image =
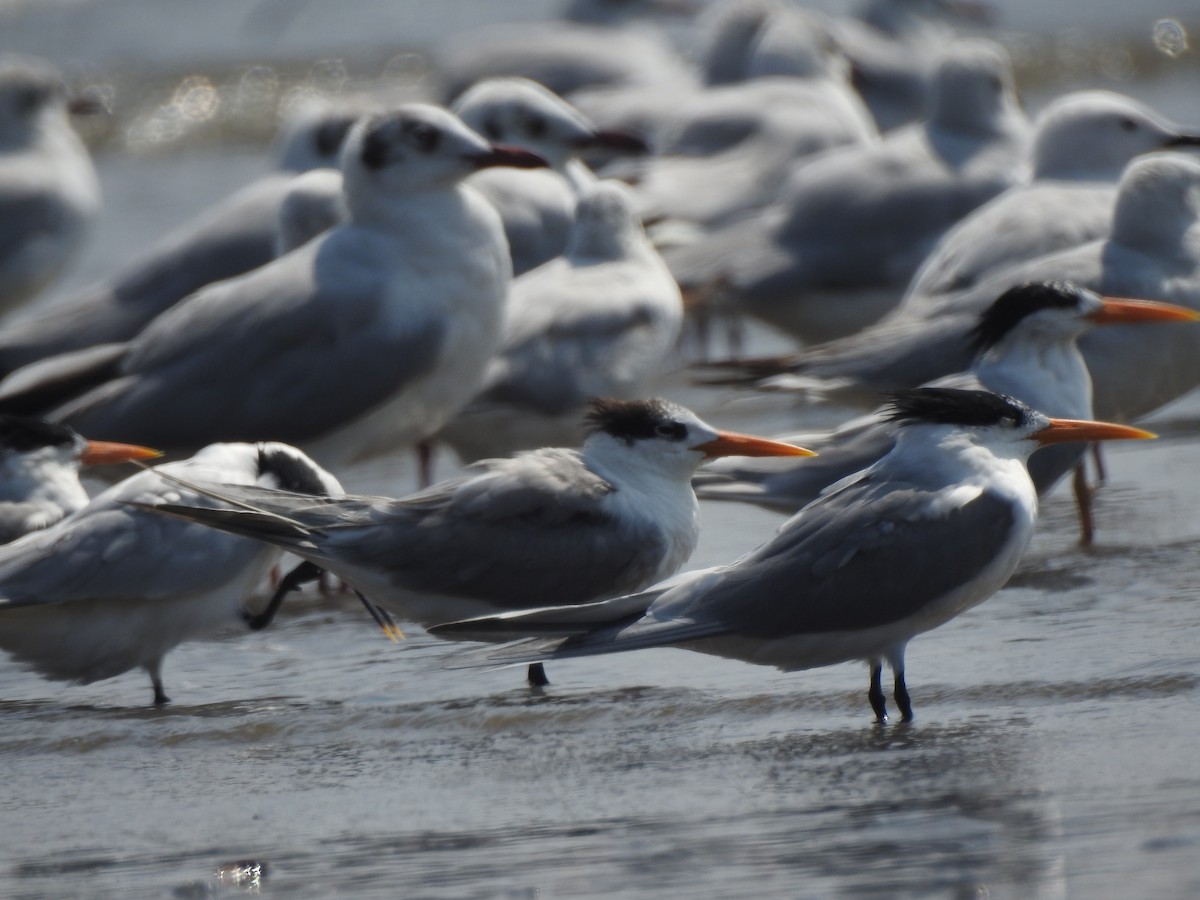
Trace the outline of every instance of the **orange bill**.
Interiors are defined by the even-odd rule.
[[[86,466],[112,464],[136,460],[141,460],[157,458],[163,455],[161,451],[141,446],[103,441],[89,441],[81,458],[81,463]]]
[[[703,444],[696,445],[693,449],[704,451],[708,459],[730,456],[764,457],[777,456],[809,457],[818,455],[813,451],[791,444],[759,437],[731,432],[718,432],[718,438]]]
[[[1102,297],[1103,307],[1089,317],[1092,322],[1099,325],[1149,322],[1154,321],[1200,321],[1200,312],[1178,305],[1154,301],[1118,298]]]
[[[1154,433],[1129,426],[1103,422],[1052,418],[1049,424],[1033,434],[1033,438],[1043,445],[1076,441],[1095,441],[1121,439],[1151,439],[1157,437]]]

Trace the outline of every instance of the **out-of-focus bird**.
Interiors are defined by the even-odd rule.
[[[451,445],[466,462],[544,446],[577,446],[583,437],[582,418],[588,399],[599,396],[625,398],[646,395],[653,379],[668,368],[681,329],[683,309],[678,287],[643,232],[627,190],[616,182],[598,182],[581,200],[566,253],[515,280],[506,311],[503,345],[488,367],[481,392],[439,432],[439,439]]]
[[[661,646],[674,646],[791,671],[865,659],[870,665],[869,701],[878,720],[886,720],[886,704],[880,681],[885,660],[894,672],[894,698],[905,722],[914,717],[905,681],[905,647],[914,636],[937,627],[990,597],[1009,579],[1032,536],[1038,500],[1024,463],[1036,448],[1058,442],[1152,437],[1148,432],[1117,425],[1050,418],[1013,399],[984,392],[925,388],[894,396],[890,416],[899,424],[895,448],[877,463],[846,480],[792,517],[770,541],[732,564],[691,577],[655,597],[643,611],[630,611],[628,597],[612,601],[613,619],[607,626],[554,625],[561,618],[555,610],[456,623],[430,629],[442,637],[491,640],[557,632],[559,637],[470,653],[459,665],[524,663]]]
[[[491,612],[557,603],[578,604],[639,589],[674,573],[692,553],[698,537],[698,508],[688,480],[702,460],[731,454],[806,456],[811,451],[763,439],[716,430],[682,407],[661,400],[595,401],[589,416],[591,433],[581,450],[543,449],[478,463],[469,474],[401,499],[347,496],[334,500],[193,481],[191,486],[222,502],[221,507],[195,509],[176,503],[159,505],[159,510],[276,545],[332,573],[370,599],[406,620],[428,625]],[[540,682],[545,676],[531,671],[531,681]]]
[[[209,286],[155,320],[130,343],[50,360],[11,375],[6,384],[29,400],[45,389],[72,396],[49,416],[100,438],[121,433],[169,452],[186,453],[215,440],[281,439],[298,444],[329,465],[404,448],[431,434],[473,396],[499,342],[503,307],[511,279],[511,267],[497,213],[482,197],[459,182],[486,165],[541,165],[533,153],[493,147],[445,110],[415,103],[360,121],[348,136],[341,160],[350,221],[245,276]]]
[[[1104,239],[1000,269],[970,289],[941,296],[936,303],[905,306],[862,333],[817,347],[796,356],[730,363],[717,381],[746,380],[873,409],[881,392],[915,386],[969,367],[972,356],[970,333],[984,308],[1011,286],[1034,281],[1067,280],[1105,296],[1143,297],[1200,309],[1200,234],[1194,226],[1200,221],[1200,161],[1180,153],[1156,153],[1134,159],[1120,180],[1111,231]],[[1135,329],[1120,327],[1097,329],[1078,342],[1092,378],[1094,414],[1103,418],[1137,419],[1200,384],[1200,335],[1193,329],[1144,324]]]
[[[1157,321],[1196,322],[1200,313],[1187,308],[1153,302],[1099,297],[1092,292],[1067,283],[1042,282],[1017,286],[1008,290],[983,312],[971,336],[976,357],[969,371],[937,379],[929,386],[984,390],[1009,395],[1051,416],[1082,419],[1092,417],[1091,380],[1075,341],[1094,326]],[[692,481],[700,498],[747,502],[790,514],[808,504],[841,479],[875,463],[895,447],[898,429],[883,408],[824,435],[809,434],[787,438],[817,449],[821,456],[802,467],[771,465],[765,461],[723,460],[703,468]],[[1078,466],[1086,448],[1084,444],[1068,443],[1037,450],[1029,460],[1029,472],[1039,496],[1045,495],[1068,471]],[[1089,492],[1081,470],[1076,468],[1076,496],[1079,504],[1082,544],[1090,545],[1094,533]]]
[[[277,220],[295,174],[302,166],[336,166],[342,139],[357,117],[356,111],[324,109],[321,115],[306,114],[288,128],[276,151],[282,171],[269,174],[214,204],[195,219],[179,226],[139,257],[118,269],[112,276],[55,303],[51,309],[7,325],[0,332],[0,376],[52,355],[92,346],[131,339],[154,318],[205,285],[240,275],[271,261],[276,254]]]
[[[1044,109],[1035,120],[1031,156],[1033,182],[1010,188],[963,219],[943,236],[914,277],[901,305],[937,302],[930,298],[971,287],[988,274],[1003,267],[1099,239],[1110,231],[1120,175],[1131,160],[1139,155],[1167,148],[1200,144],[1200,133],[1174,124],[1133,99],[1105,91],[1081,91],[1060,97]]]
[[[30,532],[47,528],[87,505],[89,498],[79,479],[79,467],[114,464],[128,461],[152,459],[162,454],[153,449],[117,443],[88,441],[67,427],[28,417],[0,415],[0,543],[8,543]]]
[[[546,160],[548,168],[527,170],[493,169],[474,174],[466,181],[497,207],[512,254],[514,275],[522,274],[561,254],[566,248],[577,204],[597,179],[579,157],[590,148],[604,148],[613,152],[638,155],[649,149],[642,139],[628,132],[599,129],[576,109],[537,83],[525,78],[493,78],[477,83],[458,98],[452,109],[465,123],[494,143],[526,148]]]
[[[165,653],[186,640],[210,636],[230,626],[262,627],[258,617],[248,609],[246,601],[280,555],[276,549],[145,511],[136,504],[180,503],[204,505],[208,500],[149,469],[122,481],[58,524],[0,547],[0,650],[48,679],[90,683],[142,667],[150,676],[156,705],[168,703],[160,670]],[[292,447],[271,442],[259,444],[214,444],[185,461],[165,464],[161,471],[190,479],[265,486],[318,494],[340,492],[338,481]]]
[[[681,285],[695,294],[712,293],[720,302],[807,341],[825,340],[859,330],[895,306],[906,283],[942,234],[964,215],[1025,177],[1023,158],[1029,128],[1016,103],[1010,65],[1003,51],[990,44],[974,41],[957,43],[947,50],[936,75],[933,112],[928,122],[889,134],[882,142],[831,152],[799,168],[780,191],[779,202],[664,255]]]
[[[89,153],[68,119],[73,104],[61,75],[48,63],[37,58],[8,54],[0,55],[0,312],[11,310],[39,292],[58,276],[77,250],[100,209],[100,187]],[[83,102],[74,102],[75,107],[83,111]]]

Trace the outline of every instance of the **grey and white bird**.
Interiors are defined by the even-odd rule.
[[[589,415],[591,433],[580,450],[549,448],[477,463],[467,474],[402,499],[351,496],[324,500],[298,494],[192,481],[192,487],[221,502],[217,508],[192,508],[178,503],[162,504],[159,510],[272,544],[327,570],[398,618],[426,626],[471,616],[556,603],[579,604],[640,589],[674,573],[691,555],[698,538],[698,505],[689,481],[697,466],[706,459],[732,454],[809,456],[811,451],[774,441],[717,430],[686,409],[662,400],[597,400]]]
[[[279,171],[268,174],[213,204],[193,219],[179,225],[143,253],[117,269],[111,276],[58,301],[52,308],[6,325],[0,332],[0,376],[47,357],[92,346],[131,339],[154,318],[207,284],[238,276],[268,263],[275,257],[280,206],[294,189],[293,179],[303,168],[336,166],[343,138],[362,110],[323,108],[319,114],[311,110],[286,127],[276,149]],[[309,223],[306,238],[315,226]]]
[[[975,358],[969,371],[937,379],[927,386],[982,390],[1013,397],[1053,417],[1084,419],[1092,418],[1091,379],[1076,341],[1093,327],[1141,322],[1197,322],[1200,312],[1169,304],[1102,297],[1070,283],[1042,282],[1017,286],[1005,292],[983,312],[971,336]],[[692,481],[701,499],[728,500],[751,503],[790,514],[809,503],[842,479],[875,463],[895,447],[898,429],[882,408],[825,434],[784,437],[815,448],[821,456],[804,466],[770,465],[765,461],[722,460],[705,467]],[[1037,450],[1029,460],[1029,471],[1039,496],[1044,496],[1071,468],[1076,468],[1076,495],[1079,505],[1082,544],[1090,544],[1094,533],[1089,492],[1077,466],[1086,449],[1084,444],[1070,443]]]
[[[73,104],[61,75],[48,61],[6,53],[0,57],[0,312],[6,312],[25,302],[52,282],[72,259],[100,210],[100,186],[89,153],[68,119]]]
[[[650,149],[642,139],[629,132],[598,128],[574,107],[539,84],[523,77],[490,78],[474,85],[458,98],[451,109],[469,126],[494,143],[522,147],[545,159],[549,166],[538,170],[492,169],[473,174],[466,182],[485,196],[499,211],[510,247],[515,275],[520,275],[561,254],[567,246],[577,204],[597,179],[579,157],[590,149],[602,149],[626,155],[641,155]]]
[[[646,397],[654,379],[668,370],[682,325],[683,307],[678,286],[645,235],[626,187],[612,181],[596,183],[580,202],[566,253],[515,280],[506,311],[502,347],[489,365],[481,392],[437,435],[466,461],[548,446],[577,446],[583,438],[582,419],[589,397]]]
[[[978,208],[949,230],[935,246],[909,285],[902,306],[936,302],[930,298],[971,287],[992,271],[1104,237],[1110,230],[1120,176],[1130,161],[1139,155],[1168,148],[1200,145],[1200,132],[1183,128],[1131,98],[1105,91],[1082,91],[1064,95],[1047,106],[1035,119],[1031,152],[1032,182],[1012,187]]]
[[[694,294],[713,293],[721,304],[759,319],[805,341],[822,341],[854,332],[877,320],[898,303],[904,286],[941,235],[967,213],[1026,177],[1024,154],[1029,128],[1016,103],[1010,63],[1001,49],[985,42],[963,42],[949,47],[937,71],[932,115],[927,122],[891,133],[880,142],[827,153],[800,167],[780,190],[778,202],[706,235],[703,239],[663,254],[683,288]]]
[[[168,703],[161,672],[164,655],[183,641],[211,636],[231,627],[260,627],[264,623],[247,607],[254,591],[281,554],[275,548],[148,512],[136,504],[179,503],[202,505],[210,501],[149,469],[120,482],[53,527],[32,533],[0,548],[0,647],[19,663],[49,679],[89,684],[140,667],[150,675],[156,704]],[[187,460],[161,465],[161,472],[184,478],[270,487],[322,494],[340,492],[338,481],[291,446],[270,442],[258,444],[213,444]]]
[[[1112,424],[1050,418],[1012,399],[984,392],[924,388],[894,396],[890,415],[899,426],[895,448],[876,464],[845,480],[792,517],[770,541],[730,565],[696,575],[655,596],[643,612],[630,612],[627,598],[612,601],[613,621],[602,627],[561,626],[555,638],[472,652],[459,665],[515,664],[670,645],[790,671],[864,659],[870,666],[869,700],[878,720],[887,719],[880,677],[885,660],[893,671],[896,702],[905,721],[914,717],[905,681],[905,648],[913,637],[947,622],[996,593],[1014,571],[1031,538],[1037,513],[1037,496],[1024,464],[1035,448],[1059,442],[1152,437],[1149,432]],[[553,633],[560,614],[554,610],[450,624],[430,630],[439,636],[475,640]],[[592,608],[594,621],[604,604]]]
[[[87,440],[69,428],[31,417],[0,415],[0,543],[8,543],[30,532],[50,527],[88,504],[89,496],[80,481],[80,468],[156,458],[161,455],[158,451],[140,446]]]
[[[100,438],[119,435],[174,453],[187,453],[216,440],[283,440],[300,445],[328,466],[402,449],[432,434],[478,391],[486,365],[499,345],[503,308],[512,275],[498,214],[480,195],[460,183],[468,174],[490,165],[539,165],[540,159],[525,151],[493,147],[445,110],[418,103],[359,121],[348,136],[341,160],[350,221],[247,275],[206,287],[158,318],[129,343],[45,361],[13,375],[4,383],[25,401],[47,387],[70,397],[49,416]]]
[[[797,356],[730,363],[717,381],[744,380],[873,409],[881,392],[915,386],[969,367],[972,357],[970,334],[983,310],[1009,287],[1034,281],[1067,280],[1105,296],[1147,298],[1200,309],[1200,178],[1200,161],[1185,154],[1164,152],[1139,157],[1129,164],[1120,181],[1112,228],[1106,238],[1000,269],[971,288],[941,296],[936,303],[904,306],[864,332],[808,350]],[[1135,329],[1123,327],[1097,329],[1079,340],[1092,379],[1094,414],[1103,418],[1137,419],[1200,384],[1200,336],[1194,329],[1142,324]]]

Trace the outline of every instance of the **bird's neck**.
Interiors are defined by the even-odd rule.
[[[1092,383],[1086,364],[1073,338],[1067,341],[1060,338],[1032,339],[1015,337],[1001,342],[978,359],[973,367],[976,377],[989,390],[1017,397],[1049,415],[1076,418],[1091,417]]]

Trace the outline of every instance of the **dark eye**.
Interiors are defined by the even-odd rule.
[[[674,441],[682,441],[687,435],[687,429],[684,424],[677,422],[658,424],[655,428],[655,435],[661,437]]]
[[[548,127],[546,121],[540,118],[534,117],[527,120],[525,124],[525,130],[528,135],[533,138],[539,138],[545,135]]]
[[[1126,132],[1131,132],[1137,130],[1138,126],[1134,120],[1126,117],[1121,119],[1119,122],[1119,127]]]
[[[494,142],[499,141],[503,135],[503,129],[495,118],[488,118],[483,124],[482,128],[484,135]]]
[[[437,148],[440,138],[440,132],[432,126],[425,123],[418,123],[411,131],[413,143],[421,153],[429,153]]]

